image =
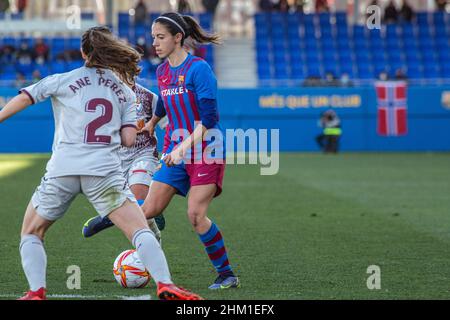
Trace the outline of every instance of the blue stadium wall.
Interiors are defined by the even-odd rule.
[[[317,124],[320,113],[330,108],[335,109],[342,121],[343,132],[341,147],[342,151],[450,151],[450,86],[442,87],[434,86],[432,87],[408,87],[408,135],[399,137],[382,137],[377,134],[377,102],[374,88],[291,88],[223,89],[219,90],[219,105],[221,116],[221,122],[224,128],[261,129],[280,129],[280,151],[318,151],[314,138],[320,131]],[[54,124],[50,102],[48,101],[31,107],[0,125],[0,153],[50,152],[53,138]],[[0,105],[15,95],[17,90],[11,88],[0,88]],[[156,132],[162,142],[163,132]]]

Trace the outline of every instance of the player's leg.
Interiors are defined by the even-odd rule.
[[[140,206],[142,206],[149,192],[149,187],[152,182],[152,178],[156,170],[158,162],[154,157],[143,156],[145,157],[139,157],[131,161],[126,161],[122,162],[122,168],[125,173],[124,175],[132,192],[135,196]],[[103,218],[98,215],[89,219],[84,225],[82,231],[83,236],[87,238],[92,236],[114,225],[108,217]],[[160,230],[164,229],[165,221],[161,210],[159,214],[155,217],[149,218],[148,221],[150,227],[160,241]],[[169,204],[167,202],[164,208]]]
[[[158,182],[153,182],[148,190],[144,202],[139,203],[142,207],[146,218],[149,220],[153,219],[162,213],[168,205],[173,197],[177,192],[177,190],[167,184]],[[114,223],[107,217],[96,216],[90,219],[84,224],[82,233],[84,237],[90,237],[114,225]]]
[[[214,184],[210,185],[206,185],[192,186],[189,194],[188,207],[188,216],[191,223],[205,247],[206,252],[210,260],[217,272],[218,276],[214,283],[208,288],[213,289],[220,289],[235,288],[240,286],[239,280],[234,274],[229,262],[227,252],[222,235],[217,225],[210,220],[207,216],[208,209],[211,202],[217,191],[217,186]]]
[[[173,187],[165,183],[157,181],[153,181],[149,189],[149,191],[142,206],[142,209],[146,218],[150,219],[154,218],[162,213],[167,207],[171,201],[174,195],[177,194],[177,190]]]
[[[220,196],[222,189],[222,185],[225,168],[225,164],[199,164],[186,165],[186,169],[190,177],[191,187],[188,202],[188,217],[204,246],[209,257],[218,274],[216,281],[208,288],[213,289],[218,289],[235,288],[240,286],[239,280],[234,274],[229,262],[227,253],[221,233],[217,225],[210,220],[207,216],[209,206],[214,197]]]
[[[155,218],[163,212],[169,204],[175,194],[178,194],[185,197],[189,191],[189,177],[183,165],[180,165],[169,168],[164,164],[163,164],[160,170],[156,172],[151,183],[149,192],[142,207],[142,208],[147,219]]]
[[[198,296],[175,286],[172,282],[167,262],[161,247],[149,227],[141,209],[137,204],[134,196],[126,185],[124,177],[119,174],[115,175],[113,174],[107,177],[82,177],[82,186],[83,192],[98,212],[100,216],[104,217],[108,216],[113,223],[121,230],[132,243],[136,250],[141,260],[152,276],[158,287],[158,296],[164,298],[183,299],[181,300],[191,299],[196,300],[201,298]]]
[[[31,202],[30,202],[26,210],[21,233],[21,240],[19,249],[22,262],[22,266],[30,288],[26,295],[19,299],[24,300],[41,300],[45,299],[46,289],[46,274],[47,258],[43,243],[46,231],[48,230],[53,223],[39,216],[33,206]]]
[[[46,287],[46,274],[47,258],[43,242],[46,232],[55,221],[63,216],[72,201],[79,191],[79,182],[76,177],[66,177],[62,178],[48,179],[43,178],[41,184],[36,190],[27,208],[24,218],[21,234],[20,252],[23,268],[30,287],[30,291],[25,296],[20,299],[24,300],[40,300],[45,299]]]
[[[156,156],[144,154],[139,156],[134,159],[132,164],[129,166],[128,177],[128,183],[140,206],[142,206],[149,192],[149,187],[151,184],[153,177],[157,170],[159,162]],[[164,230],[165,220],[162,212],[161,214],[154,218],[148,219],[149,226],[156,236],[160,238],[160,231]]]
[[[143,205],[147,196],[149,192],[149,186],[144,184],[133,184],[129,186],[132,193],[133,193],[137,200],[138,205],[141,206]],[[154,218],[152,218],[147,220],[149,228],[151,229],[160,244],[161,244],[161,233],[159,228],[157,224],[156,223]]]
[[[201,297],[185,289],[179,287],[173,284],[166,259],[162,249],[154,235],[149,228],[146,220],[141,210],[136,203],[126,200],[123,205],[109,214],[109,217],[118,228],[121,229],[136,249],[140,259],[153,278],[157,285],[157,294],[160,299],[167,300],[201,300]]]

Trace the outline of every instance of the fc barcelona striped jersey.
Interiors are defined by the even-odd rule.
[[[183,141],[183,136],[177,134],[182,131],[192,134],[196,126],[196,122],[201,121],[199,110],[199,104],[201,99],[217,100],[217,81],[215,76],[209,65],[201,58],[188,54],[184,62],[176,67],[171,67],[168,61],[165,62],[158,67],[157,72],[158,85],[160,97],[164,104],[164,108],[169,121],[166,131],[163,152],[167,153],[171,152],[176,145]],[[212,141],[202,143],[202,152],[205,148],[217,150],[211,155],[214,157],[225,159],[224,140],[224,135],[218,121],[212,129],[218,129],[212,131],[222,133],[220,138],[215,135]],[[197,151],[195,158],[198,158]],[[173,139],[178,136],[179,138]],[[199,146],[195,149],[198,150]]]

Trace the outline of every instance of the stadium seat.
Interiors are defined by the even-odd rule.
[[[435,79],[440,77],[440,72],[439,68],[435,65],[426,65],[424,69],[424,74],[425,78],[431,79]]]
[[[347,16],[346,12],[336,12],[335,15],[336,23],[338,26],[343,25],[347,25]]]
[[[384,26],[381,30],[376,29],[370,30],[361,25],[348,26],[346,14],[342,11],[334,14],[282,14],[255,16],[255,21],[260,21],[261,29],[256,31],[256,41],[258,52],[258,62],[268,60],[267,56],[282,48],[274,60],[276,64],[277,78],[284,74],[285,65],[291,77],[294,77],[293,70],[299,70],[305,67],[304,76],[321,75],[328,70],[334,72],[338,75],[344,71],[354,77],[365,79],[374,79],[382,71],[390,72],[391,77],[399,69],[404,69],[408,76],[416,78],[450,77],[447,72],[450,53],[450,45],[448,33],[450,29],[450,20],[446,15],[422,12],[418,14],[418,18],[411,23],[404,22]],[[279,23],[277,27],[271,27],[270,40],[266,40],[264,36],[267,32],[267,16],[270,21]],[[268,49],[260,43],[272,41],[272,46]],[[280,17],[284,19],[282,23]]]
[[[416,15],[417,22],[420,27],[421,27],[425,26],[429,24],[429,17],[428,12],[418,12]]]
[[[419,79],[423,77],[423,75],[419,66],[415,66],[417,67],[408,67],[407,70],[406,74],[408,78],[415,79]]]

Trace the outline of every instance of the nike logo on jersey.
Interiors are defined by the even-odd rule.
[[[200,177],[204,177],[210,175],[207,173],[205,174],[198,174],[199,179]]]

